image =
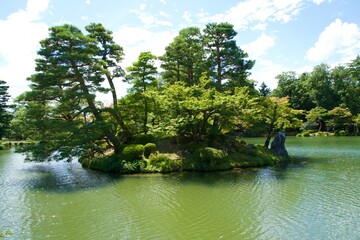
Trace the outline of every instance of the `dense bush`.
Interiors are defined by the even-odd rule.
[[[156,144],[152,143],[147,143],[144,147],[144,155],[146,158],[150,158],[149,157],[151,154],[156,152],[157,151],[157,147]]]
[[[177,159],[172,159],[169,155],[165,154],[151,154],[149,158],[149,164],[148,169],[149,171],[162,172],[169,172],[179,170],[181,166],[181,161]]]
[[[142,159],[144,152],[144,146],[140,144],[132,144],[125,146],[122,152],[122,158],[127,161],[132,161]]]
[[[93,158],[83,158],[79,160],[83,167],[86,167],[92,169],[99,170],[107,172],[121,172],[122,170],[122,163],[118,160],[117,156],[109,156],[111,157],[107,157],[99,158],[101,157]]]
[[[195,157],[193,166],[194,170],[216,170],[229,169],[231,166],[229,161],[227,157],[228,155],[227,153],[222,150],[214,148],[208,147],[203,147],[205,148],[200,148],[195,151],[194,156]]]

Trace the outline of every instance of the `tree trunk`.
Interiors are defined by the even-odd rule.
[[[221,71],[222,73],[221,62],[220,51],[219,46],[216,47],[217,55],[216,61],[217,63],[217,87],[219,91],[221,90],[222,82],[222,78]]]
[[[274,107],[273,112],[271,117],[271,121],[269,126],[266,140],[264,144],[264,146],[267,150],[269,148],[269,144],[270,144],[271,137],[273,133],[276,120],[276,115],[278,106],[277,102],[276,105]]]
[[[108,74],[106,74],[107,79],[110,86],[113,100],[113,109],[115,110],[110,112],[110,113],[114,118],[121,128],[123,129],[126,141],[130,140],[131,139],[131,135],[130,131],[125,124],[122,117],[120,109],[118,106],[118,101],[115,87],[112,79],[110,75]]]
[[[264,146],[267,150],[269,147],[269,146],[272,134],[273,131],[269,129],[269,131],[268,131],[266,140],[264,144]]]
[[[144,99],[144,109],[145,113],[143,121],[143,128],[144,134],[147,134],[147,129],[148,113],[148,103],[146,97]]]
[[[102,116],[96,106],[93,99],[90,97],[90,93],[88,88],[85,83],[85,82],[80,73],[76,65],[74,64],[73,63],[73,68],[75,72],[77,79],[80,84],[81,89],[85,95],[86,100],[91,111],[94,115],[96,120],[102,123],[104,123],[105,122]],[[105,128],[104,127],[103,132],[108,139],[109,139],[116,154],[121,152],[121,144],[119,140],[115,135],[114,133],[109,130],[111,129]]]

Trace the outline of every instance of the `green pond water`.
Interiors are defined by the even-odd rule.
[[[165,175],[146,175],[116,176],[82,169],[78,163],[53,162],[49,163],[24,163],[24,157],[10,150],[0,151],[0,231],[12,230],[13,235],[5,239],[206,239],[360,239],[360,137],[298,138],[288,137],[286,144],[289,154],[297,158],[287,166],[256,168],[221,172],[201,173],[180,173]],[[264,139],[249,139],[249,142],[262,143]]]

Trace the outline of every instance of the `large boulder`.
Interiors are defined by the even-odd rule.
[[[282,157],[288,160],[289,158],[288,152],[287,151],[285,147],[286,134],[282,132],[279,132],[275,137],[271,144],[271,149],[275,155]]]

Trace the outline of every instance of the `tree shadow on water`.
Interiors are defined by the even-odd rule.
[[[104,173],[82,168],[80,164],[76,162],[71,163],[61,162],[51,162],[47,163],[31,163],[22,169],[24,175],[21,179],[22,185],[29,189],[39,191],[44,191],[64,193],[71,192],[82,191],[90,189],[99,188],[114,184],[122,178],[121,175],[117,174]]]

